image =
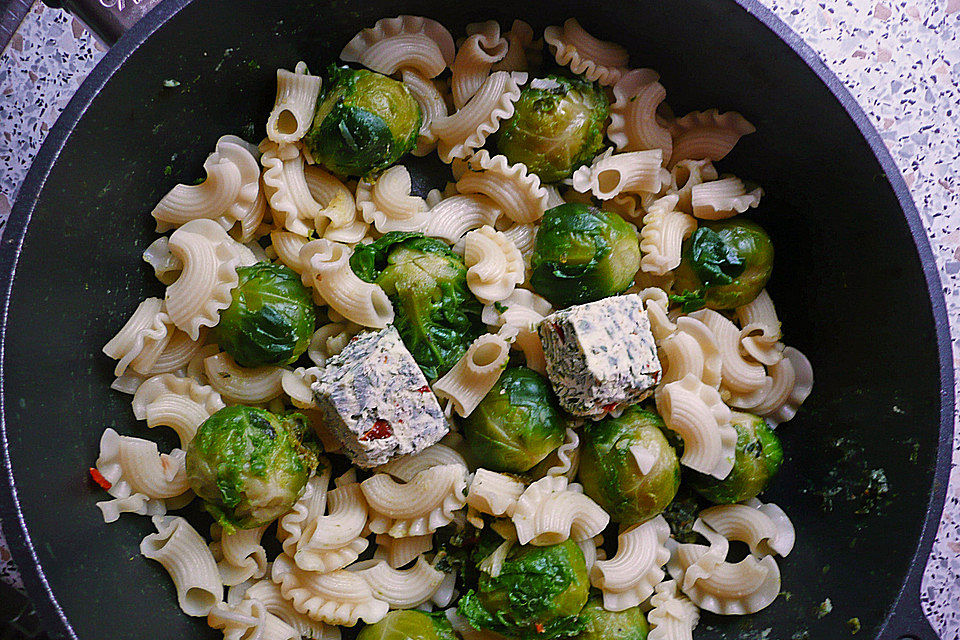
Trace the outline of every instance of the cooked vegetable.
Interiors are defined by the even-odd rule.
[[[576,639],[581,640],[646,640],[649,628],[645,615],[637,606],[618,612],[607,611],[603,608],[602,601],[599,597],[592,597],[581,612],[580,616],[585,624],[585,630]]]
[[[362,176],[386,168],[394,163],[415,146],[422,120],[421,108],[403,83],[374,72],[333,66],[329,72],[329,88],[318,105],[312,126],[302,141],[315,160],[337,173]]]
[[[701,225],[683,244],[682,261],[676,272],[675,290],[681,294],[672,299],[683,304],[685,313],[704,305],[713,309],[732,309],[749,303],[764,289],[772,272],[774,250],[770,238],[760,226],[746,219],[734,218]]]
[[[350,260],[351,267],[361,279],[380,285],[392,300],[396,313],[394,324],[404,342],[430,381],[442,376],[462,357],[469,345],[484,330],[480,318],[481,306],[471,294],[466,283],[466,268],[462,259],[441,241],[418,233],[390,232],[371,244],[357,246]]]
[[[389,613],[378,623],[364,627],[358,635],[356,640],[457,640],[453,629],[442,613],[427,614],[419,611],[411,610],[397,610]]]
[[[474,460],[482,467],[496,471],[522,473],[532,468],[563,443],[565,434],[565,423],[547,379],[531,369],[519,366],[506,369],[494,386],[470,415],[462,421],[462,431]]]
[[[268,523],[287,512],[301,495],[308,478],[318,464],[314,443],[304,441],[312,432],[306,417],[296,413],[280,416],[259,408],[238,405],[222,408],[201,424],[186,453],[186,471],[192,488],[205,502],[206,509],[223,527],[225,532],[258,527]]]
[[[475,628],[489,630],[523,640],[537,639],[548,640],[556,638],[575,636],[585,628],[578,615],[588,598],[589,582],[583,553],[573,541],[568,540],[558,545],[539,547],[526,545],[513,547],[497,576],[481,573],[476,592],[472,589],[460,599],[458,610]]]
[[[733,411],[731,422],[738,434],[734,467],[730,474],[723,480],[695,472],[690,473],[690,485],[701,495],[714,503],[723,504],[740,502],[757,496],[763,491],[779,470],[783,460],[783,450],[778,438],[763,418],[749,413]]]
[[[635,229],[616,214],[577,203],[568,203],[546,210],[537,236],[531,262],[532,270],[531,283],[535,291],[555,305],[562,307],[590,302],[621,293],[631,285],[639,268],[640,256],[638,237]]]
[[[310,293],[302,283],[300,276],[286,266],[262,262],[251,266],[238,268],[239,283],[232,291],[232,304],[220,312],[220,319],[214,331],[214,341],[241,366],[250,367],[291,364],[307,349],[314,330],[315,319],[314,306]]]
[[[633,406],[626,409],[620,417],[609,416],[601,420],[585,424],[581,438],[581,455],[579,478],[585,493],[610,514],[611,519],[626,527],[646,521],[664,510],[677,493],[680,481],[679,459],[662,431],[665,427],[663,420],[654,412]],[[650,466],[646,473],[641,472],[640,462]]]
[[[590,163],[602,147],[605,123],[608,115],[608,101],[605,93],[599,86],[580,77],[569,77],[551,74],[543,78],[534,79],[522,92],[514,107],[514,115],[501,125],[497,149],[513,163],[522,162],[545,182],[555,182],[568,177],[580,166]]]

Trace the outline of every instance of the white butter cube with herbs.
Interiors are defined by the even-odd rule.
[[[638,294],[611,297],[558,311],[547,317],[539,324],[538,331],[543,344],[547,375],[562,407],[572,415],[597,418],[641,401],[652,393],[661,376],[661,368],[647,313]]]
[[[382,330],[361,333],[350,341],[342,352],[328,360],[319,379],[313,386],[313,392],[328,428],[342,444],[354,464],[366,468],[382,465],[394,457],[416,453],[438,442],[448,431],[448,423],[422,371],[403,343],[396,329],[391,326]]]

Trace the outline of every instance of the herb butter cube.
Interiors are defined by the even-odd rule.
[[[635,404],[649,396],[660,379],[661,369],[648,317],[640,296],[634,294],[612,297],[558,311],[543,320],[537,328],[543,344],[547,374],[563,408],[573,415],[599,418],[610,412]]]
[[[313,391],[328,428],[341,443],[355,465],[366,468],[382,465],[394,457],[415,453],[438,442],[448,431],[447,421],[419,366],[403,343],[396,329],[391,326],[382,330],[361,333],[348,343],[340,354],[329,359],[319,379],[313,386]]]

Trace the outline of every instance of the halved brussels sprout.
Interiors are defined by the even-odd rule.
[[[499,152],[507,157],[511,163],[522,162],[545,182],[555,182],[570,176],[579,167],[590,162],[599,151],[603,143],[604,127],[608,113],[608,101],[605,93],[598,85],[578,76],[573,77],[552,74],[532,80],[514,105],[514,115],[501,125],[497,144]]]
[[[314,442],[304,442],[312,433],[307,417],[296,413],[280,416],[259,408],[236,405],[219,410],[202,423],[186,451],[186,471],[191,487],[205,502],[205,507],[227,533],[262,526],[287,512],[301,495],[308,479],[318,463]]]
[[[394,323],[403,341],[430,381],[445,374],[463,356],[471,342],[482,333],[481,306],[469,291],[466,281],[466,268],[462,258],[441,241],[418,233],[390,232],[371,244],[356,246],[350,261],[352,269],[361,279],[380,285],[392,300],[396,313]]]
[[[738,434],[734,467],[730,474],[723,480],[695,472],[690,472],[690,486],[701,495],[714,503],[723,504],[740,502],[757,496],[764,490],[779,470],[783,460],[783,450],[778,438],[763,418],[749,413],[733,411],[731,422]]]
[[[621,293],[631,286],[640,265],[640,248],[636,230],[616,214],[578,203],[566,203],[546,211],[537,234],[531,262],[532,270],[531,283],[535,291],[557,306],[563,307],[590,302]]]
[[[300,276],[286,266],[261,262],[251,266],[238,268],[239,283],[232,291],[232,304],[220,312],[220,319],[214,330],[214,339],[221,348],[232,356],[239,365],[246,367],[291,364],[307,349],[314,330],[315,318],[314,306],[311,295],[302,282]]]
[[[671,299],[682,304],[684,312],[690,312],[705,306],[712,309],[731,309],[747,304],[756,298],[766,285],[771,275],[774,256],[773,244],[764,230],[757,223],[744,219],[732,218],[725,220],[702,224],[683,244],[681,265],[676,269],[674,290],[681,293]]]
[[[380,621],[375,624],[365,626],[357,636],[357,640],[456,640],[456,636],[451,626],[442,613],[427,614],[419,611],[411,610],[397,610],[389,613]]]
[[[319,102],[312,126],[303,139],[303,143],[316,161],[340,174],[364,176],[392,165],[415,146],[422,120],[422,115],[419,105],[402,82],[368,70],[354,70],[344,67],[330,67],[329,88]]]
[[[489,630],[523,640],[550,640],[557,638],[575,636],[583,630],[584,626],[578,615],[586,602],[590,585],[583,553],[571,539],[557,545],[538,547],[528,545],[513,547],[497,576],[481,573],[476,591],[471,589],[460,600],[458,610],[475,628]]]
[[[576,640],[647,640],[649,628],[645,615],[638,606],[617,612],[608,611],[603,607],[601,598],[594,596],[587,603],[580,615],[586,626],[584,632],[578,636]]]
[[[601,420],[586,423],[581,439],[581,455],[579,478],[585,493],[610,514],[612,520],[626,527],[644,522],[662,512],[676,495],[680,481],[680,469],[677,454],[664,435],[665,425],[659,414],[633,406],[626,408],[620,417],[609,416]],[[642,473],[639,460],[651,465],[646,473]]]
[[[532,468],[563,443],[566,426],[555,397],[546,378],[525,366],[505,369],[498,381],[470,415],[462,420],[462,431],[473,458],[479,466],[496,471],[522,473]]]

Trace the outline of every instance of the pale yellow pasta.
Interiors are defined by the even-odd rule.
[[[227,586],[235,586],[248,580],[261,578],[266,574],[267,566],[266,551],[261,543],[263,535],[268,525],[250,529],[238,529],[232,533],[224,533],[219,525],[214,524],[211,528],[211,537],[215,540],[208,546],[216,561],[222,583]]]
[[[240,168],[227,158],[210,156],[204,163],[206,179],[198,185],[178,184],[165,195],[150,214],[157,220],[156,230],[161,233],[182,225],[192,220],[203,219],[217,220],[223,226],[231,226],[225,215],[228,208],[238,200],[243,183]]]
[[[763,194],[763,190],[759,187],[748,192],[742,181],[735,177],[727,177],[719,180],[703,183],[692,187],[691,194],[691,202],[694,216],[701,219],[715,220],[728,218],[744,212],[748,209],[757,207]]]
[[[676,331],[677,326],[670,318],[668,314],[669,300],[667,292],[656,286],[643,288],[639,292],[649,319],[652,333],[658,346],[662,345],[662,342]],[[664,363],[665,371],[669,363]],[[660,357],[665,357],[661,352]],[[717,365],[719,371],[719,361]]]
[[[219,346],[215,344],[207,344],[199,349],[187,364],[185,372],[187,377],[192,379],[202,385],[210,385],[204,368],[204,360],[209,357],[218,354],[220,351]]]
[[[269,579],[264,579],[256,582],[244,591],[243,597],[244,601],[253,600],[260,602],[269,613],[279,618],[295,629],[301,638],[310,638],[314,640],[340,640],[341,636],[339,628],[313,620],[295,609],[292,603],[284,598],[280,591],[279,586]]]
[[[539,229],[539,225],[535,223],[529,223],[525,224],[515,223],[502,230],[503,235],[513,243],[520,252],[526,265],[529,266],[536,240],[537,233]]]
[[[372,566],[356,570],[356,573],[363,577],[371,588],[375,597],[388,603],[392,609],[405,609],[417,607],[430,599],[436,591],[444,577],[443,573],[433,568],[421,555],[413,567],[403,570],[391,567],[385,560],[372,560],[368,561]]]
[[[206,330],[201,330],[196,341],[180,329],[174,327],[169,341],[150,369],[145,375],[154,375],[178,371],[185,367],[202,347],[206,337]]]
[[[173,516],[155,516],[152,521],[158,533],[148,535],[141,541],[140,550],[144,557],[159,562],[170,575],[176,588],[179,606],[186,615],[197,617],[206,616],[223,597],[223,588],[215,561],[203,538],[196,532],[184,518]]]
[[[704,183],[718,179],[718,174],[712,163],[708,159],[694,160],[680,160],[670,170],[670,182],[664,185],[665,195],[676,195],[678,199],[675,209],[693,215],[692,196],[692,191],[694,187]]]
[[[712,333],[722,361],[722,371],[721,394],[726,398],[726,402],[734,407],[748,409],[756,406],[766,397],[772,385],[772,379],[767,376],[763,365],[746,359],[740,354],[740,332],[733,322],[717,312],[709,309],[704,309],[691,314],[691,317],[701,321]]]
[[[307,525],[323,515],[326,509],[327,499],[327,491],[331,476],[331,470],[328,460],[321,459],[322,470],[320,473],[309,478],[302,494],[289,511],[278,519],[277,537],[281,544],[284,552],[289,556],[293,557]]]
[[[300,251],[305,244],[309,241],[306,237],[292,232],[279,230],[274,230],[270,232],[271,245],[276,253],[278,258],[283,264],[299,274],[302,274],[305,270],[305,266],[300,260]]]
[[[391,75],[401,69],[411,69],[428,78],[436,77],[454,62],[455,45],[452,37],[445,27],[436,21],[417,16],[402,15],[395,18],[385,18],[377,21],[373,27],[362,30],[345,46],[340,55],[341,60],[358,63],[382,74]]]
[[[416,559],[422,554],[430,551],[433,547],[433,534],[428,534],[417,536],[411,536],[403,538],[393,538],[385,534],[378,534],[376,538],[377,550],[375,557],[384,559],[393,568],[401,568]]]
[[[556,60],[562,66],[569,66],[574,73],[583,75],[591,81],[596,81],[605,86],[613,85],[619,80],[629,59],[626,49],[618,44],[597,39],[585,31],[573,17],[564,22],[563,27],[553,26],[547,27],[544,33],[544,38]]]
[[[643,218],[643,225],[640,231],[641,270],[661,277],[679,266],[682,258],[681,254],[683,241],[697,229],[697,223],[694,218],[675,209],[678,199],[676,195],[668,195],[656,201],[648,208],[648,212]]]
[[[301,61],[296,66],[293,72],[282,69],[277,70],[277,92],[274,106],[267,120],[266,130],[269,139],[279,144],[287,144],[299,141],[305,134],[312,124],[322,82],[321,77],[309,74],[306,63]]]
[[[213,607],[207,616],[207,623],[211,628],[222,630],[224,640],[249,640],[253,638],[260,640],[300,640],[299,632],[278,617],[268,612],[263,604],[255,600],[246,600],[234,606],[224,603],[219,603]]]
[[[531,484],[519,498],[511,518],[515,526],[519,543],[546,546],[560,543],[568,539],[579,541],[592,538],[602,532],[610,520],[609,515],[587,496],[569,486],[568,478],[561,476],[548,476]]]
[[[455,60],[451,68],[452,73],[450,86],[453,102],[456,109],[461,109],[477,91],[489,75],[494,64],[506,56],[509,46],[508,39],[501,37],[499,24],[495,21],[491,20],[482,23],[467,25],[468,36],[459,47]]]
[[[769,423],[775,425],[792,419],[801,405],[813,390],[813,371],[809,360],[797,349],[787,346],[783,351],[783,358],[767,369],[769,375],[773,380],[770,390],[760,403],[752,408],[751,412],[765,417]]]
[[[563,476],[572,482],[576,476],[579,465],[579,454],[580,438],[576,431],[567,426],[563,443],[543,460],[547,466],[546,476]]]
[[[495,516],[512,516],[518,500],[525,490],[523,483],[509,476],[481,468],[476,471],[469,487],[467,495],[467,504],[477,511]]]
[[[647,615],[650,628],[647,640],[693,640],[693,631],[699,622],[699,610],[688,598],[681,593],[675,580],[669,580],[658,584],[650,601],[652,608]]]
[[[316,216],[315,225],[318,231],[323,231],[324,238],[345,242],[357,242],[363,238],[367,227],[356,220],[356,203],[352,192],[342,181],[317,166],[304,167],[304,177],[307,189],[312,199],[322,206]]]
[[[119,331],[103,348],[103,353],[118,361],[113,374],[119,376],[123,375],[128,366],[142,375],[149,372],[169,342],[174,329],[173,324],[164,308],[163,300],[156,298],[146,298],[138,306],[130,318]]]
[[[135,392],[132,402],[133,413],[138,420],[145,420],[148,427],[166,426],[173,429],[177,434],[183,449],[192,441],[200,425],[225,405],[219,393],[209,386],[201,385],[191,378],[184,378],[169,374],[161,374],[150,378],[143,382]]]
[[[362,535],[367,524],[368,508],[360,486],[353,482],[339,486],[327,494],[327,513],[312,518],[307,522],[297,543],[293,558],[297,566],[306,571],[328,572],[343,568],[355,561],[366,549],[369,543]]]
[[[265,194],[261,188],[260,175],[259,152],[256,146],[245,141],[236,136],[226,135],[218,140],[215,152],[210,156],[210,160],[217,163],[230,162],[239,170],[241,185],[236,198],[224,211],[224,220],[217,220],[239,241],[245,243],[250,242],[254,238],[267,210],[267,203]]]
[[[526,166],[521,163],[510,165],[506,157],[501,155],[491,157],[488,151],[483,148],[468,161],[469,170],[457,182],[457,189],[462,193],[478,193],[489,197],[508,218],[519,224],[526,224],[538,221],[546,210],[549,194],[536,175],[528,172]]]
[[[361,180],[357,187],[356,201],[364,221],[372,224],[379,233],[386,233],[392,231],[421,231],[427,226],[429,215],[428,208],[423,198],[411,194],[412,184],[408,169],[402,165],[395,165],[386,170],[372,183],[366,180]]]
[[[467,469],[467,463],[463,456],[454,449],[442,443],[437,443],[417,453],[396,458],[387,463],[376,468],[376,473],[386,473],[404,482],[410,482],[418,473],[435,466],[458,464]]]
[[[427,78],[412,70],[403,70],[401,77],[403,83],[420,106],[422,117],[417,143],[411,154],[418,156],[426,156],[435,150],[437,139],[431,128],[434,122],[448,115],[448,111],[446,101],[434,81]]]
[[[602,534],[590,539],[580,541],[576,543],[584,555],[585,564],[588,575],[598,560],[606,560],[606,553],[601,547],[604,540]]]
[[[302,236],[309,236],[312,230],[316,229],[318,215],[323,207],[312,197],[306,181],[304,160],[299,143],[281,144],[266,139],[260,144],[263,186],[275,224],[279,227]]]
[[[514,20],[510,30],[505,35],[509,45],[506,56],[492,66],[492,71],[526,71],[539,66],[542,59],[542,40],[534,41],[534,33],[532,27],[527,23],[521,20]]]
[[[210,386],[220,393],[225,402],[239,404],[255,404],[269,402],[283,393],[282,382],[283,368],[272,366],[249,368],[239,366],[229,354],[222,352],[203,359],[203,368]]]
[[[361,489],[370,509],[369,529],[374,533],[385,533],[396,538],[432,533],[453,520],[453,512],[462,508],[466,502],[466,468],[459,464],[432,466],[419,473],[407,483],[401,484],[387,474],[379,473],[361,483]]]
[[[590,571],[590,584],[602,592],[604,608],[609,611],[621,611],[638,605],[646,600],[654,591],[655,586],[661,582],[665,574],[662,568],[668,561],[671,555],[665,544],[670,535],[670,527],[662,515],[619,534],[616,554],[608,560],[597,560]]]
[[[487,333],[477,338],[451,370],[433,384],[433,391],[440,398],[449,399],[457,413],[463,417],[469,416],[483,398],[497,382],[509,357],[510,346],[501,336]]]
[[[169,454],[160,454],[156,443],[150,440],[119,435],[115,430],[107,428],[103,433],[100,443],[100,454],[97,461],[97,469],[112,485],[108,492],[115,497],[124,497],[134,494],[140,494],[152,499],[174,498],[190,490],[185,468],[185,451],[176,448]]]
[[[764,365],[771,366],[780,361],[784,347],[780,340],[782,336],[781,325],[774,305],[765,288],[753,301],[736,309],[736,314],[741,327],[739,336],[740,340],[740,350],[743,355],[750,357]]]
[[[164,285],[168,285],[174,282],[183,268],[183,264],[169,249],[169,237],[161,236],[148,246],[142,255],[143,260],[151,266],[157,279]]]
[[[349,341],[362,330],[361,326],[348,321],[334,323],[332,322],[322,326],[314,332],[307,350],[307,355],[318,367],[322,367],[330,357],[339,354]]]
[[[737,112],[719,113],[716,108],[701,112],[694,111],[672,122],[670,126],[673,143],[673,150],[668,164],[671,168],[680,161],[685,159],[718,161],[724,158],[733,148],[742,136],[755,132],[755,127]]]
[[[661,382],[665,384],[682,379],[691,374],[705,384],[716,389],[721,386],[723,367],[723,357],[714,332],[697,317],[683,316],[677,319],[675,331],[661,340],[659,354],[663,367]]]
[[[319,380],[322,371],[317,367],[299,367],[293,370],[283,370],[281,377],[281,386],[284,394],[289,397],[291,404],[300,409],[317,409],[311,386]]]
[[[482,304],[490,304],[507,299],[524,279],[525,269],[523,258],[516,246],[502,233],[487,225],[466,234],[464,238],[464,261],[467,268],[467,284],[469,289]]]
[[[424,230],[425,235],[442,239],[450,244],[455,244],[468,232],[486,225],[494,225],[502,214],[495,202],[485,195],[478,194],[454,195],[443,199],[430,208],[427,224]]]
[[[586,165],[576,170],[572,177],[574,189],[580,192],[590,192],[593,196],[606,201],[622,193],[657,193],[661,187],[661,175],[662,151],[657,149],[619,153],[614,154],[612,148],[608,150],[594,159],[591,165]]]
[[[697,514],[700,520],[729,541],[737,541],[745,543],[750,547],[751,553],[758,557],[775,554],[785,557],[791,552],[795,541],[795,529],[786,514],[776,505],[771,503],[763,504],[754,498],[742,504],[731,504],[717,505],[706,509]]]
[[[657,148],[662,150],[662,158],[670,158],[673,144],[670,131],[659,123],[656,116],[657,109],[666,96],[666,90],[658,81],[660,76],[651,69],[634,69],[624,74],[613,87],[614,102],[610,106],[610,123],[607,129],[607,137],[615,144],[618,151],[637,151]]]
[[[393,306],[383,289],[377,285],[363,281],[354,273],[348,262],[353,250],[345,245],[324,239],[310,241],[303,247],[300,256],[306,267],[302,277],[304,284],[313,289],[318,303],[326,304],[346,319],[365,327],[384,328],[394,320]]]

